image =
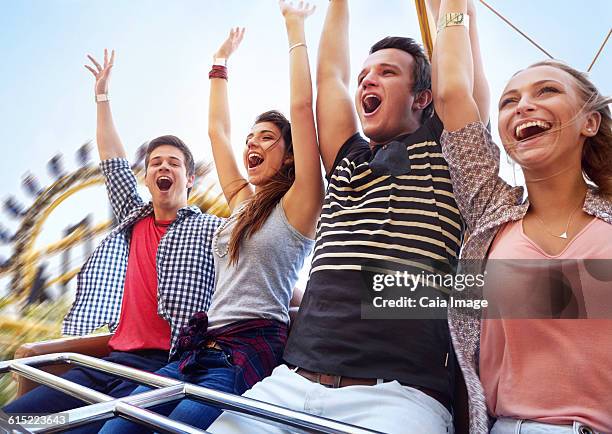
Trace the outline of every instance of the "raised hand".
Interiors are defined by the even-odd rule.
[[[298,18],[303,20],[312,15],[316,8],[316,6],[303,1],[299,1],[295,7],[292,1],[279,0],[279,7],[282,14],[285,20]]]
[[[96,61],[94,57],[88,54],[87,56],[94,66],[84,65],[95,77],[95,95],[108,93],[108,85],[112,68],[114,64],[115,52],[113,49],[109,60],[108,50],[104,48],[104,61],[102,66]]]
[[[226,40],[224,41],[215,54],[214,58],[229,58],[233,53],[239,46],[243,38],[245,32],[245,28],[236,27],[231,29],[229,34]]]

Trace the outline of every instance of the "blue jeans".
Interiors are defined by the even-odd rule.
[[[560,425],[543,423],[527,420],[522,420],[502,417],[497,419],[491,430],[491,434],[596,434],[598,432],[578,422],[574,422],[570,425]]]
[[[155,373],[157,374],[184,382],[190,383],[219,391],[237,394],[235,376],[236,369],[231,363],[227,355],[222,351],[211,349],[200,352],[198,362],[201,368],[187,374],[181,373],[178,368],[179,362],[172,362]],[[181,400],[167,403],[150,408],[157,413],[166,416],[171,419],[185,423],[204,430],[223,412],[217,408],[196,400],[188,399]],[[149,433],[149,429],[125,419],[117,417],[106,423],[100,432],[101,434],[138,433]],[[148,387],[140,386],[130,394],[133,395],[152,390]]]
[[[62,412],[87,405],[83,401],[46,386],[39,386],[4,407],[3,411],[8,414],[19,413],[51,413]],[[61,377],[68,380],[116,398],[127,396],[138,387],[138,383],[124,380],[114,375],[92,369],[76,366]],[[146,350],[135,352],[113,352],[102,360],[116,363],[143,370],[153,372],[167,364],[168,353],[160,350]],[[76,433],[96,433],[104,422],[95,422],[69,431]]]

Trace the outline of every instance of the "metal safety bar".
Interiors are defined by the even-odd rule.
[[[56,353],[0,362],[0,376],[9,372],[14,372],[36,382],[56,389],[91,404],[76,409],[61,413],[67,422],[59,426],[48,426],[28,428],[25,432],[46,433],[56,432],[93,422],[119,416],[162,432],[175,433],[207,433],[188,425],[175,421],[146,409],[146,408],[187,397],[196,399],[224,410],[229,411],[295,432],[325,434],[372,434],[374,431],[297,411],[291,410],[275,405],[183,382],[122,365],[75,353]],[[154,390],[121,398],[114,398],[38,369],[41,365],[68,363],[101,371],[155,388]]]

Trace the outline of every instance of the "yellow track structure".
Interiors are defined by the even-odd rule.
[[[104,184],[104,178],[97,167],[93,168],[85,167],[59,179],[38,196],[34,203],[23,218],[22,224],[16,235],[15,252],[8,266],[0,270],[0,274],[12,273],[12,294],[20,298],[25,297],[35,278],[38,261],[45,257],[71,248],[79,244],[87,237],[105,234],[113,228],[110,220],[100,223],[90,229],[78,228],[68,236],[39,250],[35,249],[36,240],[42,231],[45,223],[49,217],[59,205],[78,192],[91,187]],[[193,190],[189,200],[189,204],[198,206],[202,211],[225,217],[229,216],[229,209],[222,195],[214,193],[215,185],[211,183],[202,190]],[[79,271],[80,266],[46,282],[45,287],[59,283],[64,284],[71,280]],[[209,170],[208,166],[199,163],[197,170],[198,175],[204,176]],[[135,173],[141,184],[144,173],[143,169],[136,169]],[[9,324],[8,319],[2,319],[3,324]]]
[[[433,51],[433,47],[435,40],[435,23],[425,4],[425,0],[415,0],[416,11],[419,22],[420,29],[423,45],[428,56],[431,59]]]

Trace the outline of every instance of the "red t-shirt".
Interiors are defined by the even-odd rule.
[[[157,250],[160,240],[165,233],[171,221],[156,221],[152,215],[141,220],[134,225],[132,233],[119,325],[114,335],[109,342],[109,347],[116,351],[131,351],[153,349],[169,351],[171,331],[168,322],[158,315],[156,257]]]

